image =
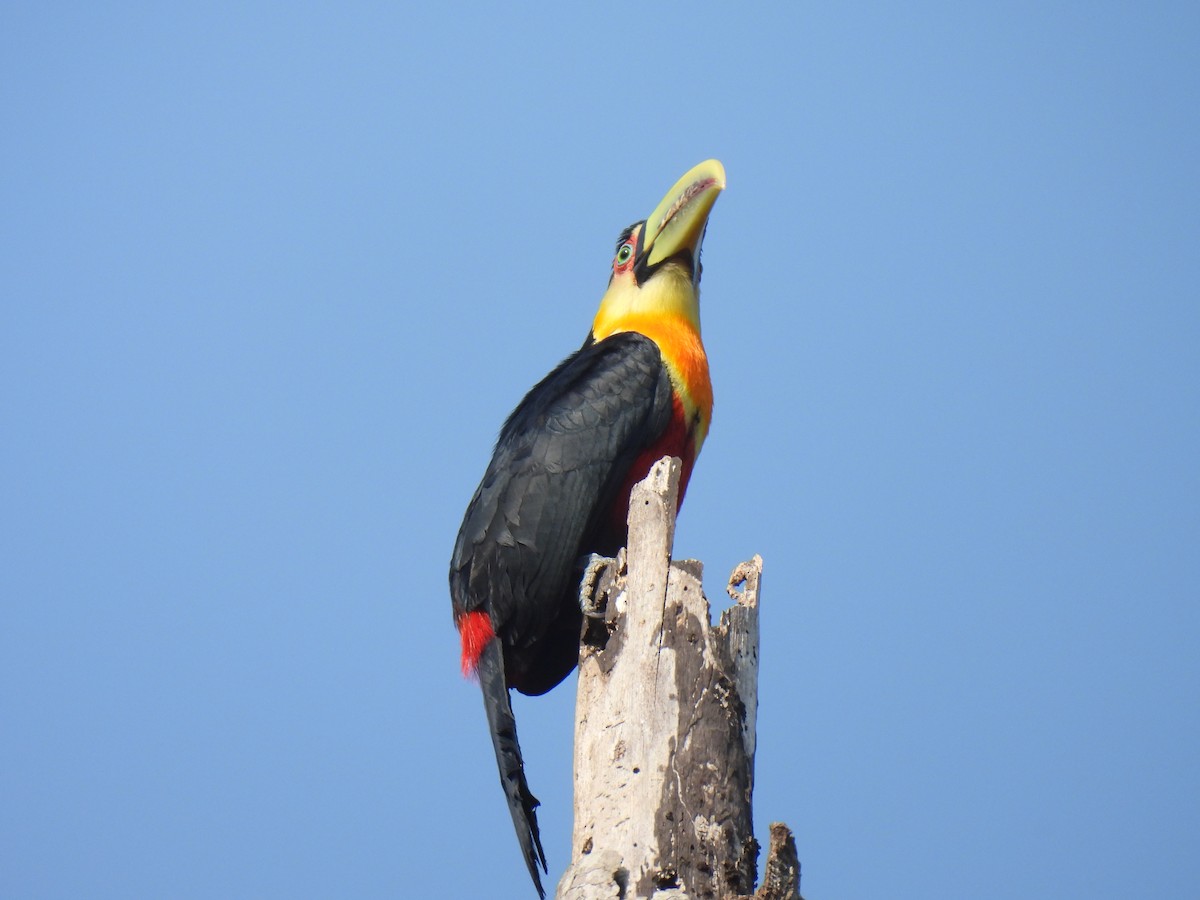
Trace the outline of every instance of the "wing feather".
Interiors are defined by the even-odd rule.
[[[590,340],[534,387],[505,421],[489,465],[465,515],[453,553],[450,578],[455,615],[482,608],[490,612],[496,632],[510,651],[532,650],[564,612],[571,616],[577,560],[589,552],[615,552],[615,547],[598,546],[610,510],[635,458],[663,432],[671,416],[671,385],[656,344],[645,336],[624,332],[597,343]]]

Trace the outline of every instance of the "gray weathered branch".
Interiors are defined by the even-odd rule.
[[[628,554],[597,588],[609,597],[603,620],[589,622],[580,659],[575,742],[575,815],[571,863],[558,886],[556,900],[604,900],[635,897],[656,900],[726,900],[755,893],[757,849],[751,820],[759,639],[757,606],[762,560],[758,557],[736,568],[728,590],[736,601],[714,628],[701,583],[702,565],[696,560],[671,562],[680,461],[663,459],[632,492]],[[790,833],[784,826],[772,826],[771,855],[757,900],[798,900],[799,867]]]

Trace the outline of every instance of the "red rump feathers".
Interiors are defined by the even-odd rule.
[[[478,667],[480,657],[487,643],[494,638],[495,634],[490,617],[485,611],[477,610],[465,614],[459,618],[457,625],[461,636],[462,648],[461,666],[464,677],[473,677]]]

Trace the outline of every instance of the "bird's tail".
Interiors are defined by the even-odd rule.
[[[525,777],[524,768],[504,673],[502,648],[500,640],[492,639],[487,645],[480,656],[477,670],[501,780],[516,832],[530,874],[540,897],[546,897],[538,869],[539,863],[543,872],[548,872],[544,851],[541,844],[535,810],[539,803],[530,790]]]

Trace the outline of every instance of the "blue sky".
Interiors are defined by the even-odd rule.
[[[714,601],[734,564],[758,551],[766,559],[755,816],[760,837],[774,819],[796,830],[807,898],[1193,897],[1200,871],[1200,189],[1200,9],[1194,4],[780,4],[769,10],[699,4],[540,11],[266,4],[183,6],[9,3],[0,30],[0,579],[0,895],[30,898],[532,896],[498,784],[476,687],[460,679],[445,578],[453,537],[502,419],[526,389],[583,339],[605,283],[613,239],[692,164],[715,155],[729,172],[706,239],[703,319],[716,393],[714,422],[680,521],[676,554],[704,559]],[[573,682],[516,708],[554,880],[569,860]]]

